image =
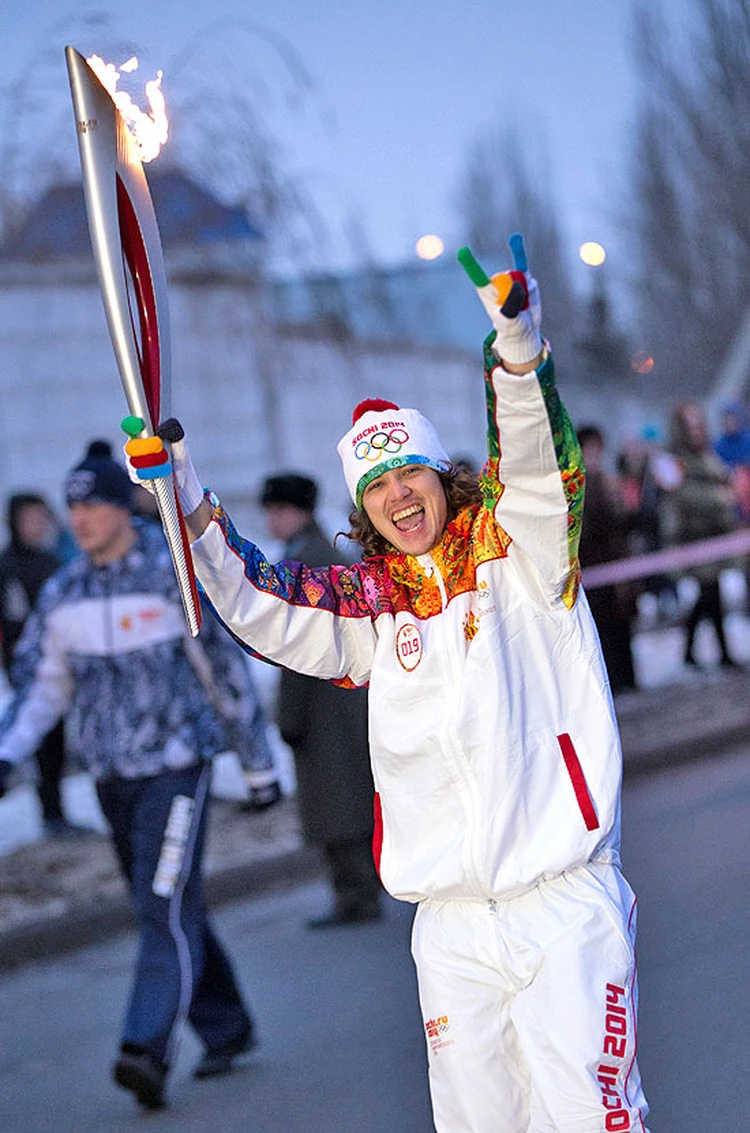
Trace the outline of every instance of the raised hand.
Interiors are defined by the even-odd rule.
[[[516,233],[508,239],[514,262],[513,270],[488,277],[467,247],[460,249],[457,257],[475,286],[480,299],[497,332],[493,347],[494,353],[504,362],[514,365],[525,365],[536,360],[542,354],[541,321],[541,303],[537,281],[529,274],[522,236]]]

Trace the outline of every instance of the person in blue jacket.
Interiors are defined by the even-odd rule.
[[[249,791],[260,807],[280,798],[264,716],[242,651],[207,617],[197,639],[187,634],[169,551],[159,526],[134,520],[130,510],[133,488],[123,466],[95,450],[70,473],[65,484],[70,524],[81,553],[46,582],[17,644],[13,661],[14,696],[0,722],[0,794],[6,786],[14,765],[33,754],[40,740],[64,713],[69,747],[91,772],[137,916],[139,947],[119,1051],[113,1067],[114,1080],[147,1108],[161,1107],[181,1021],[190,1021],[206,1050],[194,1073],[198,1078],[223,1073],[256,1042],[254,1022],[238,986],[230,961],[209,922],[202,886],[202,866],[213,755],[235,750],[246,770]]]

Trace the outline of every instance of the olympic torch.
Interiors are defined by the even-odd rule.
[[[114,353],[131,418],[139,419],[134,434],[142,438],[152,437],[161,420],[169,416],[171,358],[166,276],[157,222],[137,142],[107,90],[81,54],[68,45],[65,52],[77,130],[88,223],[99,284]],[[157,506],[174,565],[188,627],[194,637],[199,632],[201,617],[199,600],[188,537],[171,475],[153,480]]]

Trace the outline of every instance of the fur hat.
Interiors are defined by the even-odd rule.
[[[316,506],[318,491],[316,482],[310,478],[300,474],[289,473],[267,477],[263,483],[259,499],[260,504],[264,507],[275,504],[290,504],[302,510],[313,512]]]

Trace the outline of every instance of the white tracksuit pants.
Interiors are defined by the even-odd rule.
[[[436,1133],[646,1133],[646,1105],[636,1061],[635,898],[618,867],[592,864],[570,871],[518,897],[500,903],[422,901],[416,913],[412,941],[427,1041],[431,1093]]]

